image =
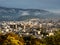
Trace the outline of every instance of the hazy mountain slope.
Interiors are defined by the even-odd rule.
[[[50,12],[44,10],[38,9],[22,9],[14,8],[10,8],[0,7],[0,21],[9,21],[14,20],[12,21],[16,20],[14,21],[20,20],[24,20],[34,18],[45,18],[43,19],[48,18],[59,18],[60,16],[59,14],[50,13]]]

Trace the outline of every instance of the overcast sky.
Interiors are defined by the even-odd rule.
[[[9,7],[14,8],[23,8],[28,9],[26,8],[32,9],[30,8],[39,9],[44,9],[52,11],[60,12],[60,0],[0,0],[0,8],[1,6],[6,7],[7,7],[11,8]]]

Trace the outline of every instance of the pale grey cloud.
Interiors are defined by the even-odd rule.
[[[60,0],[0,0],[0,6],[8,7],[21,8],[29,8],[42,9],[60,9]]]
[[[48,11],[55,13],[59,13],[60,15],[60,9],[49,10],[48,8]]]

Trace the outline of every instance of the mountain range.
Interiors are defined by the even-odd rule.
[[[45,10],[39,9],[23,9],[19,8],[21,9],[17,8],[12,8],[0,7],[0,21],[18,21],[30,19],[35,18],[45,19],[52,18],[50,19],[56,18],[54,19],[58,18],[59,19],[60,18],[60,14],[53,13]]]

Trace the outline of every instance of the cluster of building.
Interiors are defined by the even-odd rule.
[[[41,38],[40,39],[43,37],[54,35],[54,32],[59,30],[56,30],[60,28],[60,22],[58,22],[48,21],[48,22],[43,20],[37,19],[29,19],[31,20],[21,21],[11,21],[7,22],[9,21],[5,22],[7,21],[0,22],[0,32],[4,34],[8,33],[13,32],[19,35],[20,36],[27,36],[32,35],[37,38]]]

